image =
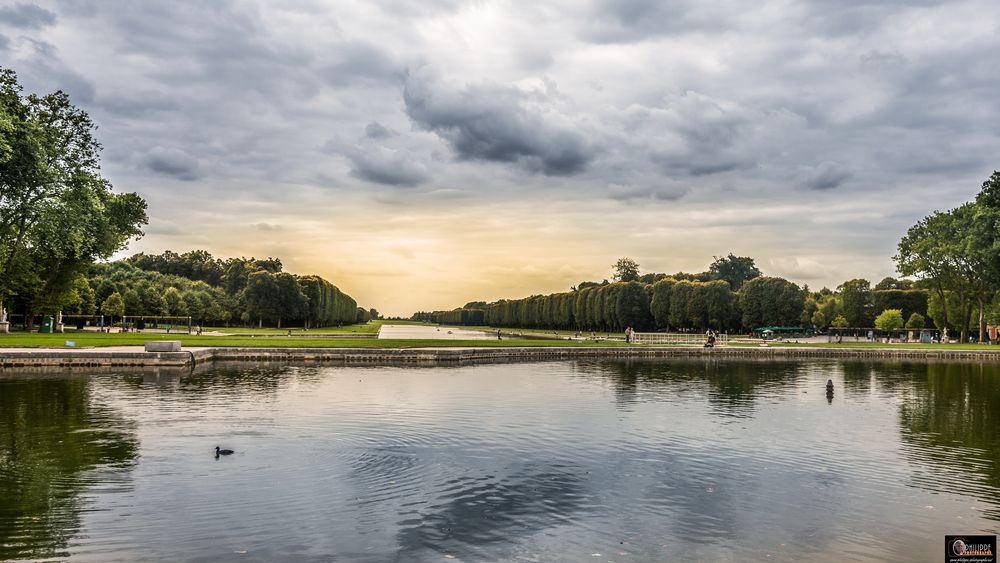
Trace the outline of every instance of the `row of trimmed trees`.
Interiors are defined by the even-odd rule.
[[[501,327],[618,331],[630,326],[638,330],[705,330],[709,328],[727,331],[751,330],[765,326],[798,326],[820,330],[832,328],[872,328],[878,312],[897,309],[909,319],[915,315],[921,324],[928,315],[936,320],[944,318],[929,292],[909,281],[886,278],[873,287],[864,279],[848,280],[833,290],[810,291],[782,278],[759,275],[752,258],[730,256],[717,258],[708,271],[700,274],[638,274],[638,263],[624,258],[615,265],[617,282],[583,282],[570,291],[491,303],[473,302],[455,310],[418,313],[412,318],[445,324],[486,325]]]
[[[93,265],[86,277],[73,286],[73,298],[65,305],[64,312],[69,315],[89,316],[99,314],[116,317],[126,314],[130,316],[190,316],[196,324],[237,323],[276,326],[324,326],[365,322],[379,312],[359,308],[355,300],[325,279],[315,275],[301,276],[281,271],[281,262],[276,259],[233,258],[220,263],[225,265],[220,274],[192,279],[176,273],[180,255],[208,263],[216,262],[206,251],[195,251],[182,255],[168,252],[161,256],[140,255],[117,262]],[[181,271],[191,274],[191,269]],[[168,271],[156,271],[158,267]]]

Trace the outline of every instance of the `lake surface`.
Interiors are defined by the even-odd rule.
[[[56,376],[0,374],[0,559],[103,561],[940,561],[945,534],[997,534],[1000,527],[1000,368],[978,364],[736,361],[698,360],[650,362],[578,361],[439,367],[231,367],[186,376],[119,374]],[[215,445],[237,451],[216,460]],[[834,397],[824,394],[826,379],[835,381]]]

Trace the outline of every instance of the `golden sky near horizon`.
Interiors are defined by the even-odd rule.
[[[221,258],[233,256],[280,257],[286,270],[299,274],[319,273],[369,308],[374,307],[384,314],[407,316],[418,310],[450,309],[475,300],[492,300],[563,291],[582,281],[610,279],[616,258],[628,256],[639,261],[642,272],[704,272],[714,257],[732,253],[754,257],[764,274],[781,276],[813,287],[832,286],[852,277],[867,276],[874,281],[892,273],[891,253],[895,240],[870,245],[870,255],[844,250],[843,245],[856,246],[863,235],[826,236],[827,229],[843,229],[833,221],[801,220],[813,212],[812,206],[775,204],[750,219],[740,207],[728,209],[711,202],[695,208],[663,205],[640,208],[615,202],[566,202],[549,212],[538,212],[539,203],[526,201],[487,205],[448,202],[402,210],[368,203],[374,209],[333,221],[323,220],[323,211],[286,217],[266,210],[260,212],[267,222],[246,222],[201,210],[192,212],[191,222],[133,243],[124,255],[139,251],[158,253],[168,249],[179,252],[201,247]],[[865,214],[864,209],[843,210],[856,220]],[[365,209],[363,202],[344,203],[351,209]],[[153,231],[162,231],[162,221],[153,221]],[[773,229],[774,224],[786,225],[787,229]],[[778,257],[769,248],[781,248]]]

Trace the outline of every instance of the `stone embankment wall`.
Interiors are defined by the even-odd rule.
[[[153,352],[92,349],[62,350],[0,350],[0,370],[41,367],[64,368],[129,367],[168,367],[183,368],[211,362],[351,363],[386,364],[552,360],[584,358],[629,359],[691,357],[788,360],[805,359],[862,359],[904,361],[963,361],[1000,362],[1000,349],[968,350],[933,349],[766,347],[724,347],[709,349],[698,347],[631,348],[623,347],[515,347],[509,348],[426,348],[404,349],[310,348],[203,348],[173,352]]]

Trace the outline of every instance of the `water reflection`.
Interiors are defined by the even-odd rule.
[[[805,376],[805,364],[798,362],[766,361],[731,361],[712,359],[679,359],[668,362],[653,360],[630,360],[611,362],[581,362],[580,371],[595,377],[611,377],[618,404],[623,409],[636,402],[668,400],[705,394],[714,412],[723,416],[742,417],[750,416],[758,400],[776,390],[781,391]]]
[[[977,497],[1000,498],[1000,372],[995,365],[930,363],[909,365],[914,380],[899,408],[901,434],[908,454],[923,470],[915,476],[916,485],[940,492],[959,492]],[[986,511],[992,519],[1000,520],[1000,511],[994,506]],[[963,474],[961,479],[952,479],[957,473]]]
[[[0,559],[49,557],[90,560],[443,560],[696,560],[935,560],[943,527],[995,534],[1000,512],[1000,366],[930,363],[735,361],[690,359],[673,361],[589,361],[423,367],[229,365],[183,373],[0,379]],[[211,456],[215,444],[238,450],[218,462]],[[835,397],[824,393],[827,379],[835,383]],[[143,457],[137,462],[138,436],[143,442]]]
[[[91,383],[87,378],[0,379],[0,560],[13,559],[66,557],[64,550],[79,526],[81,513],[87,507],[81,495],[85,488],[98,482],[107,488],[124,479],[120,473],[136,460],[138,443],[130,425],[108,409],[94,403],[91,397]],[[99,467],[109,471],[94,472]]]

